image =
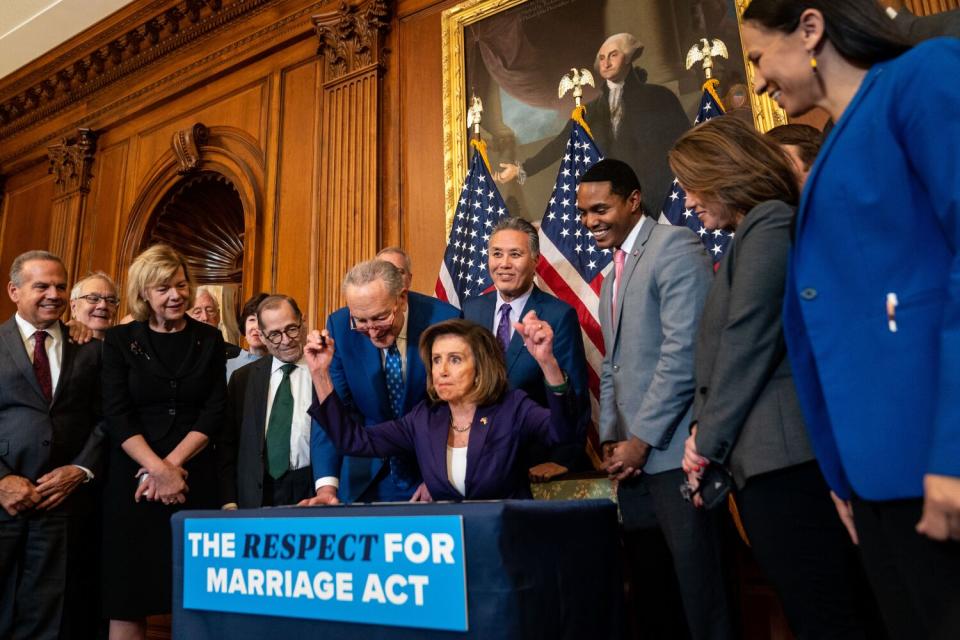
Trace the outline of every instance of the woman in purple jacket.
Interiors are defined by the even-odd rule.
[[[513,327],[523,336],[525,347],[541,366],[546,381],[549,408],[543,408],[521,391],[509,390],[503,354],[493,335],[486,328],[457,318],[430,326],[420,337],[420,354],[426,367],[428,398],[401,418],[367,427],[350,415],[336,393],[328,371],[335,347],[327,332],[311,332],[304,349],[318,399],[308,411],[343,455],[386,457],[414,452],[425,482],[434,500],[531,498],[522,452],[529,443],[537,442],[553,447],[576,439],[576,399],[552,352],[553,329],[532,312]]]

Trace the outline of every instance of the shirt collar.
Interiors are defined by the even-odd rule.
[[[625,81],[617,82],[610,80],[606,80],[607,86],[611,91],[617,90],[621,90],[623,88]]]
[[[400,331],[395,340],[395,346],[397,346],[398,351],[402,353],[405,352],[407,341],[408,325],[410,310],[409,300],[404,315],[403,324]],[[380,350],[385,354],[389,350],[389,346]]]
[[[640,219],[630,232],[619,248],[628,254],[632,251],[635,243],[642,227],[647,221],[647,215],[642,215]]]
[[[281,369],[287,363],[279,359],[272,355],[271,374],[275,373]],[[300,359],[295,363],[299,369],[306,366],[305,356],[302,355]]]
[[[21,317],[19,313],[15,313],[15,319],[24,342],[31,338],[38,329],[28,321]],[[62,337],[60,323],[58,320],[45,330],[53,339],[55,343],[60,341]]]
[[[495,306],[495,318],[499,315],[501,309],[504,304],[510,305],[513,311],[516,312],[518,319],[531,295],[534,286],[532,282],[527,291],[510,302],[506,302],[502,297],[498,289],[497,292],[497,302]]]

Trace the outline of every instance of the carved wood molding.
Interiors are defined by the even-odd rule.
[[[182,175],[197,171],[201,164],[201,146],[207,143],[209,138],[209,129],[201,123],[196,123],[191,127],[174,132],[171,142],[171,147],[180,166],[178,173]]]
[[[342,2],[336,11],[313,16],[312,20],[319,43],[318,55],[323,57],[325,61],[327,81],[335,81],[372,65],[380,65],[388,50],[382,45],[389,25],[389,8],[386,0],[363,0],[355,5]]]
[[[98,135],[90,129],[78,129],[75,137],[63,139],[58,143],[48,147],[49,173],[54,174],[56,195],[61,196],[72,194],[76,192],[89,193],[90,182],[93,175],[91,170],[96,150],[96,142]]]
[[[84,114],[82,118],[52,133],[31,141],[6,153],[0,152],[0,166],[24,155],[37,147],[56,139],[85,123],[94,121],[154,91],[175,82],[183,83],[186,77],[207,65],[235,56],[237,51],[254,44],[259,44],[293,30],[299,31],[299,24],[304,17],[313,13],[325,3],[315,2],[308,6],[268,25],[224,47],[211,51],[206,55],[132,92],[125,94],[119,99],[99,108]],[[18,124],[10,132],[19,133],[37,123]],[[248,2],[259,3],[261,10],[276,0],[244,0]],[[6,137],[5,129],[0,125],[0,139]],[[309,37],[309,32],[305,32],[303,37]]]
[[[65,60],[38,77],[30,76],[28,81],[4,90],[5,97],[0,102],[0,138],[7,137],[59,112],[79,100],[156,61],[165,55],[194,41],[208,33],[272,0],[181,0],[119,35],[102,42],[94,49]]]

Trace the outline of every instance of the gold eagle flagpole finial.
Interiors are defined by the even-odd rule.
[[[480,139],[480,124],[482,117],[483,107],[481,99],[478,96],[472,95],[470,102],[470,106],[467,115],[467,125],[468,129],[473,128],[473,132],[472,132],[476,139]]]
[[[702,62],[702,68],[707,81],[711,80],[715,57],[729,58],[728,50],[724,42],[716,38],[710,41],[706,38],[701,38],[699,42],[692,47],[688,52],[686,58],[686,69],[691,69],[697,62]]]
[[[568,91],[572,90],[572,94],[575,100],[575,106],[580,108],[583,92],[583,86],[588,85],[595,87],[594,79],[590,71],[585,68],[578,70],[572,67],[570,74],[564,75],[561,79],[558,90],[558,98],[562,98]]]

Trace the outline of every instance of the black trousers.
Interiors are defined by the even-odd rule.
[[[857,551],[839,518],[822,475],[815,461],[751,477],[737,494],[737,503],[742,522],[749,538],[753,556],[779,596],[791,629],[799,640],[876,638],[882,627]]]
[[[853,508],[863,562],[882,611],[889,634],[893,640],[934,639],[955,639],[960,637],[960,543],[934,541],[914,531],[922,513],[922,499],[875,502],[854,498]]]
[[[621,484],[617,494],[626,521],[629,513],[649,509],[652,513],[651,523],[660,529],[670,554],[686,621],[687,630],[674,623],[674,628],[655,632],[674,616],[669,599],[670,584],[663,584],[661,576],[653,575],[642,567],[645,561],[652,566],[663,566],[663,558],[656,557],[656,548],[630,548],[643,539],[642,524],[627,536],[628,556],[633,556],[633,586],[640,591],[631,599],[640,601],[640,613],[644,615],[644,603],[663,603],[664,609],[650,612],[638,622],[644,638],[682,638],[688,635],[695,640],[707,639],[720,640],[735,638],[732,608],[728,587],[728,572],[722,548],[723,510],[704,511],[696,509],[682,498],[679,488],[686,478],[681,469],[648,475]]]
[[[302,500],[316,495],[313,486],[312,468],[308,466],[300,469],[290,470],[277,479],[273,479],[265,470],[263,486],[263,506],[295,505]]]
[[[97,592],[88,585],[90,565],[86,558],[96,557],[93,548],[93,530],[89,517],[32,514],[12,520],[0,521],[0,637],[4,640],[86,640],[95,636],[98,618],[97,600],[90,600]]]

